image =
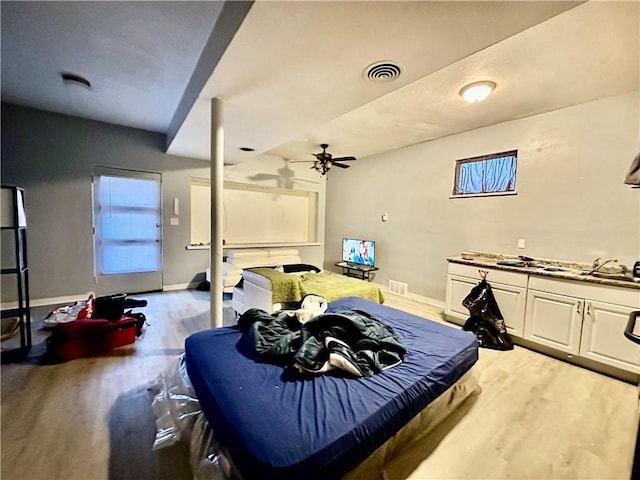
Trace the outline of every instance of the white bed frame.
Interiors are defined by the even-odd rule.
[[[224,293],[232,293],[233,289],[238,283],[242,276],[243,269],[252,267],[271,266],[302,263],[297,249],[285,248],[275,248],[253,249],[225,249],[224,254],[225,260],[222,265],[223,289]],[[211,282],[211,273],[210,268],[206,268],[206,280]]]
[[[248,270],[244,270],[242,274],[243,282],[242,287],[236,286],[233,290],[232,300],[233,308],[237,315],[240,315],[250,308],[258,308],[270,313],[273,313],[282,309],[283,305],[279,303],[272,303],[273,296],[271,280],[264,276]]]

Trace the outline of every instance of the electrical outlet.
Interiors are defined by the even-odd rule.
[[[179,225],[179,218],[175,217],[172,217],[170,220],[170,225],[175,226]]]
[[[525,247],[526,242],[525,239],[518,239],[518,242],[517,247],[520,249],[524,249]]]

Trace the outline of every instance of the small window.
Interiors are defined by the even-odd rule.
[[[515,186],[517,162],[517,150],[464,159],[456,160],[453,196],[462,196],[484,194],[492,194],[510,192],[515,192]]]

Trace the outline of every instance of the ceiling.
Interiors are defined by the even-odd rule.
[[[1,101],[50,111],[158,132],[166,132],[190,77],[222,7],[220,2],[143,2],[7,1],[0,2],[1,22]],[[91,89],[63,84],[60,72],[70,72],[83,76],[91,82]]]
[[[165,133],[169,154],[209,159],[211,97],[224,99],[225,163],[234,164],[263,153],[292,160],[307,160],[326,142],[332,154],[363,157],[469,130],[636,90],[640,84],[640,2],[470,1],[388,1],[384,2],[266,1],[254,2],[237,30],[228,26],[238,19],[238,2],[2,2],[2,101]],[[462,86],[477,79],[497,82],[496,91],[484,102],[469,105],[457,95]],[[403,72],[396,80],[384,83],[370,82],[362,72],[378,60],[398,64]],[[65,85],[60,78],[60,71],[79,73],[91,81],[92,89]],[[254,147],[255,152],[240,152],[239,147]]]

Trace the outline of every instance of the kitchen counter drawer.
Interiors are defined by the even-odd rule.
[[[640,290],[597,284],[592,284],[578,281],[568,280],[559,280],[533,276],[529,276],[528,289],[563,295],[589,299],[597,301],[626,306],[636,308],[640,308]]]
[[[466,277],[480,281],[481,277],[480,276],[479,270],[483,270],[488,271],[487,281],[492,284],[495,283],[499,283],[526,288],[528,276],[526,273],[520,273],[512,272],[489,268],[452,263],[449,263],[448,270],[448,274]]]

